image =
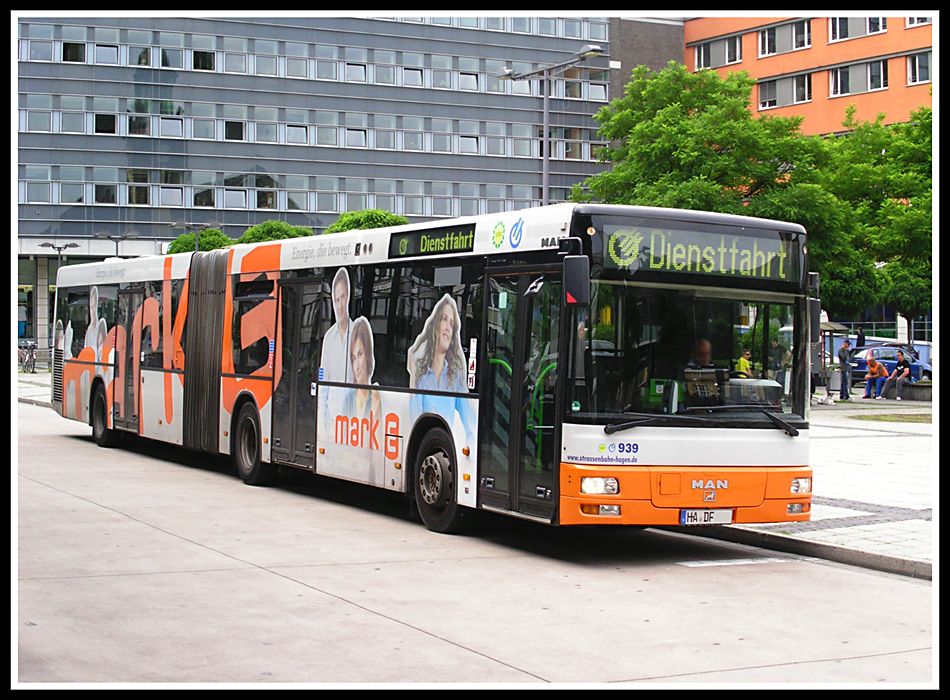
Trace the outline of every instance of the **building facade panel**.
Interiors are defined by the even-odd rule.
[[[501,81],[496,74],[507,65],[517,74],[570,60],[585,44],[599,44],[603,53],[560,72],[550,83],[550,201],[565,200],[572,185],[603,169],[596,159],[597,124],[592,115],[615,94],[610,61],[618,61],[628,73],[638,61],[664,65],[682,53],[682,22],[659,22],[647,31],[607,18],[491,17],[437,18],[223,18],[19,17],[17,30],[18,250],[22,258],[17,301],[35,334],[36,289],[43,298],[60,257],[40,243],[76,243],[65,251],[64,263],[115,255],[155,254],[184,230],[175,224],[216,223],[235,239],[248,227],[273,218],[321,231],[345,212],[376,206],[416,220],[507,211],[542,202],[542,88],[539,80]],[[649,37],[645,45],[614,46],[614,32]]]

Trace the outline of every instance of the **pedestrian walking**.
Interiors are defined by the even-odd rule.
[[[894,370],[884,384],[880,394],[877,398],[886,399],[886,395],[892,386],[896,386],[896,400],[901,401],[901,391],[902,387],[910,382],[911,364],[905,357],[902,350],[897,350],[898,361]]]
[[[845,338],[841,347],[838,352],[839,365],[841,377],[840,400],[845,401],[850,400],[851,376],[851,366],[849,362],[850,357],[850,340]]]
[[[857,331],[856,347],[865,347],[865,336],[863,332],[863,328],[859,327]]]

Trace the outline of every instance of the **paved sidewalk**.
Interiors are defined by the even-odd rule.
[[[709,536],[931,580],[934,550],[932,513],[934,496],[938,491],[936,458],[934,450],[934,423],[908,421],[916,417],[929,416],[935,412],[930,402],[855,399],[830,405],[812,404],[810,418],[810,453],[814,476],[813,508],[811,522],[755,526],[723,526],[702,528],[702,533]],[[35,374],[17,373],[17,400],[48,406],[50,402],[50,371],[38,369]],[[695,528],[687,530],[692,534],[700,534]]]

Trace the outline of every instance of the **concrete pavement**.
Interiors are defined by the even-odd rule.
[[[830,405],[812,403],[810,419],[811,461],[814,472],[813,506],[811,522],[754,526],[721,526],[690,529],[686,532],[931,580],[934,549],[932,512],[938,487],[933,422],[914,422],[940,412],[930,402],[866,400],[859,398]],[[17,373],[17,401],[49,406],[50,399],[50,372],[44,369],[32,374]]]

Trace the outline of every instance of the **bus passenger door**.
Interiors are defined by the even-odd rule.
[[[124,332],[116,334],[115,359],[115,374],[113,404],[113,421],[116,428],[137,431],[139,426],[138,405],[138,398],[140,386],[140,360],[135,351],[140,345],[142,324],[139,312],[144,299],[144,293],[142,289],[119,290],[117,310],[117,325]]]
[[[560,273],[540,272],[489,275],[487,279],[488,336],[486,340],[486,374],[481,404],[483,429],[479,489],[480,502],[486,507],[516,512],[545,520],[552,520],[556,503],[555,484],[558,457],[555,401],[558,371],[558,344],[561,298]]]
[[[281,373],[274,391],[272,459],[314,471],[316,446],[317,374],[319,364],[318,337],[319,282],[304,283],[280,283],[280,349],[282,354]]]

